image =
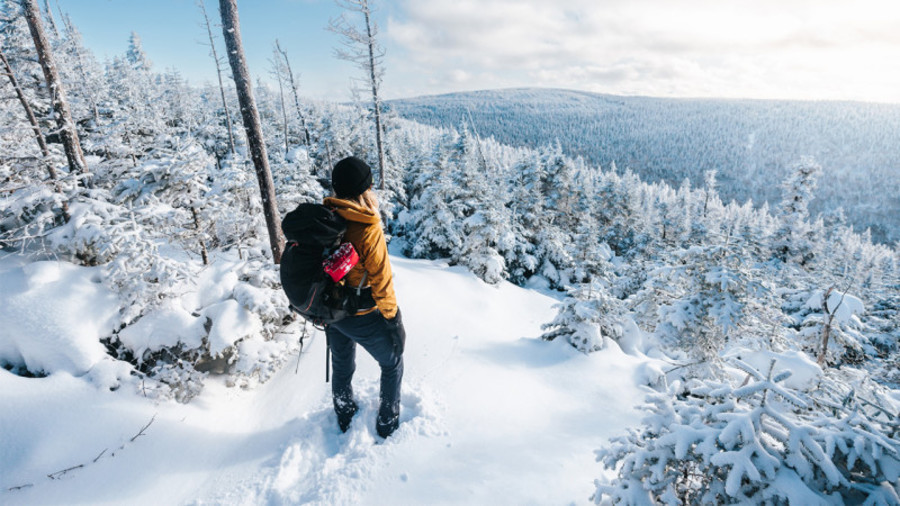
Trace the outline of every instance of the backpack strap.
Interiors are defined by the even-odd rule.
[[[364,274],[359,284],[356,289],[356,295],[359,296],[361,295],[361,292],[364,284],[367,279],[367,275],[368,275],[367,271],[364,271]]]

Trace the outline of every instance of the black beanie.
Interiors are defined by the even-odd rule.
[[[332,185],[337,197],[342,198],[353,198],[365,192],[372,184],[373,179],[370,167],[364,161],[352,156],[343,159],[336,164],[333,170],[332,177]]]

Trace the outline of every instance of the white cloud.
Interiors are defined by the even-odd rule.
[[[394,16],[388,20],[385,34],[396,59],[390,57],[388,77],[412,87],[420,75],[423,94],[484,87],[533,86],[572,88],[603,92],[672,96],[693,96],[860,99],[900,102],[900,69],[893,63],[900,51],[900,4],[884,0],[730,0],[726,1],[684,0],[676,2],[664,0],[400,0]],[[426,82],[437,83],[438,89],[427,87]]]

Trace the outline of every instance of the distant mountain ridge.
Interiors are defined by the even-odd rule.
[[[648,182],[663,181],[677,187],[686,177],[695,185],[702,184],[705,171],[718,170],[719,190],[724,200],[780,203],[782,182],[791,163],[808,154],[824,167],[810,212],[823,214],[829,220],[841,220],[835,211],[842,206],[848,221],[858,232],[870,227],[874,240],[887,243],[900,242],[900,104],[724,99],[676,99],[616,96],[560,89],[504,89],[447,94],[389,101],[389,107],[400,116],[433,126],[456,127],[469,122],[478,134],[514,146],[540,147],[558,141],[565,152],[608,170],[614,162],[619,170],[630,168]]]

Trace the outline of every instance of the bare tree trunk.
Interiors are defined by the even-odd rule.
[[[376,135],[376,142],[379,170],[381,174],[379,188],[383,190],[385,186],[385,170],[386,160],[384,148],[381,108],[381,102],[379,94],[379,83],[380,79],[379,64],[384,55],[383,49],[378,45],[375,37],[377,29],[373,22],[368,0],[335,0],[338,5],[349,11],[362,13],[365,21],[365,28],[364,32],[352,25],[343,15],[330,21],[329,29],[342,37],[346,50],[336,49],[337,57],[354,63],[364,70],[371,88]]]
[[[44,137],[31,107],[19,84],[7,59],[0,47],[0,63],[2,63],[4,71],[9,79],[20,102],[35,135],[36,140],[44,157],[49,159],[50,153]],[[54,180],[58,178],[52,165],[48,165],[49,177]]]
[[[208,252],[205,242],[201,237],[199,240],[203,265],[209,265]],[[199,233],[201,229],[201,226],[198,213],[196,207],[192,205],[191,210],[193,220],[195,228]]]
[[[822,344],[817,359],[817,364],[820,366],[824,366],[826,359],[827,349],[829,342],[834,319],[838,309],[843,303],[846,293],[842,293],[841,298],[837,305],[833,310],[829,310],[828,305],[828,301],[833,290],[834,285],[827,290],[823,296],[823,307],[827,315],[827,319],[823,331]]]
[[[281,65],[279,61],[279,55],[276,48],[273,63],[275,75],[279,85],[279,93],[281,112],[282,112],[285,158],[286,160],[289,152],[288,131],[288,126],[286,109],[284,95],[284,84],[281,69]]]
[[[385,190],[385,154],[382,142],[381,105],[378,91],[378,82],[376,74],[375,51],[374,45],[375,43],[371,28],[370,13],[367,0],[364,0],[364,11],[368,42],[369,67],[373,102],[374,114],[376,130],[376,142],[379,162],[380,176],[381,174],[379,189]]]
[[[215,63],[219,88],[226,119],[226,123],[229,140],[229,147],[233,156],[236,153],[232,121],[229,110],[223,83],[222,74],[221,61],[218,56],[215,47],[215,43],[210,21],[206,11],[202,0],[198,0],[198,4],[202,12],[210,43],[211,53]]]
[[[57,176],[50,157],[50,152],[35,116],[31,107],[21,88],[5,55],[0,47],[0,60],[7,75],[25,112],[34,133],[44,159],[49,176],[53,183],[57,192],[61,193],[57,180]],[[62,214],[66,224],[70,219],[69,209],[67,201],[63,200],[62,205]]]
[[[49,2],[49,0],[45,0],[44,4],[45,6],[46,16],[49,24],[54,34],[57,39],[59,38],[59,32],[53,16],[51,8]]]
[[[270,242],[274,263],[280,264],[283,241],[281,234],[273,180],[270,171],[257,108],[252,92],[250,76],[242,46],[236,0],[220,0],[220,8],[223,25],[223,33],[241,108],[241,112],[251,155],[256,171]]]
[[[43,29],[40,18],[40,11],[35,0],[21,0],[25,13],[25,17],[32,35],[40,62],[47,84],[55,114],[60,135],[70,170],[74,174],[89,176],[87,167],[65,94],[49,44]],[[90,187],[90,179],[84,179],[84,184]]]
[[[276,49],[281,55],[284,61],[292,91],[295,107],[303,129],[304,128],[305,140],[308,151],[311,146],[311,136],[308,128],[300,105],[298,87],[295,80],[287,53],[281,48],[278,39],[275,40]]]

